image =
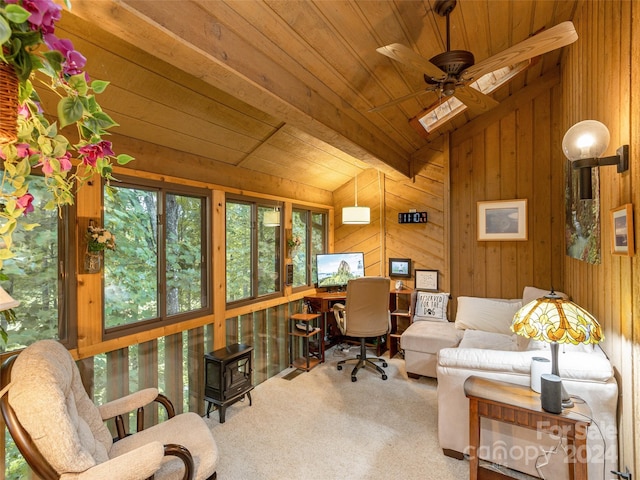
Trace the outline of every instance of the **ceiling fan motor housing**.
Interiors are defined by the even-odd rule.
[[[430,61],[448,75],[452,75],[457,78],[464,70],[474,65],[474,56],[471,52],[462,50],[453,50],[441,53],[431,58]]]

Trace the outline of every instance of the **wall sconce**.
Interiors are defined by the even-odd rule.
[[[342,212],[342,224],[370,224],[370,207],[362,207],[358,206],[357,199],[357,174],[355,177],[355,206],[343,207]]]
[[[607,165],[617,165],[618,174],[629,170],[629,145],[624,145],[617,149],[616,155],[607,157],[599,157],[606,151],[611,137],[606,126],[600,122],[593,120],[586,120],[575,124],[564,135],[562,146],[564,154],[572,163],[572,168],[580,171],[580,199],[593,199],[591,168]]]
[[[266,227],[276,227],[280,226],[280,212],[278,208],[274,207],[274,211],[268,211],[263,214],[263,225]]]

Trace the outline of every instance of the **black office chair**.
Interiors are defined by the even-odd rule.
[[[338,304],[334,305],[334,312],[337,322],[342,334],[349,337],[358,337],[360,341],[360,353],[357,357],[340,361],[337,365],[337,370],[341,370],[344,363],[356,362],[351,374],[351,380],[355,383],[358,370],[368,366],[378,371],[382,376],[383,381],[387,379],[386,372],[376,362],[382,363],[382,367],[387,367],[386,361],[381,358],[366,357],[366,338],[379,337],[386,335],[390,328],[389,296],[390,288],[390,279],[382,277],[363,277],[348,281],[346,299],[346,305]]]

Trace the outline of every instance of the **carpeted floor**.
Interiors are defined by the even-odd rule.
[[[289,369],[259,385],[252,391],[253,407],[245,400],[227,408],[225,424],[220,424],[217,410],[208,419],[220,451],[218,480],[289,479],[336,479],[357,480],[386,478],[456,480],[469,478],[468,463],[443,456],[437,440],[436,381],[430,378],[408,379],[402,358],[391,359],[387,368],[388,380],[383,381],[378,374],[370,370],[358,372],[358,382],[351,382],[349,364],[341,371],[337,371],[335,363],[345,356],[333,349],[326,352],[326,362],[306,373]],[[348,355],[352,357],[356,353],[353,347]]]

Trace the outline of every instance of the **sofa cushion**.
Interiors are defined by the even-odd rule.
[[[412,323],[403,333],[401,337],[401,345],[404,350],[415,351],[427,353],[437,353],[440,349],[457,346],[461,339],[463,332],[456,330],[452,322],[441,322],[421,321]]]
[[[462,296],[458,298],[458,306],[455,323],[457,329],[464,329],[479,330],[510,335],[513,333],[510,329],[513,318],[518,309],[522,307],[522,302],[518,299],[510,300],[487,298]]]
[[[431,321],[436,321],[447,322],[447,308],[449,296],[449,293],[441,293],[417,292],[415,311],[413,321],[422,321],[426,320]]]
[[[517,339],[517,335],[513,334],[509,335],[492,332],[488,332],[480,330],[472,330],[468,329],[464,331],[464,335],[459,345],[459,348],[472,348],[496,350],[511,351],[515,351],[519,350]]]

